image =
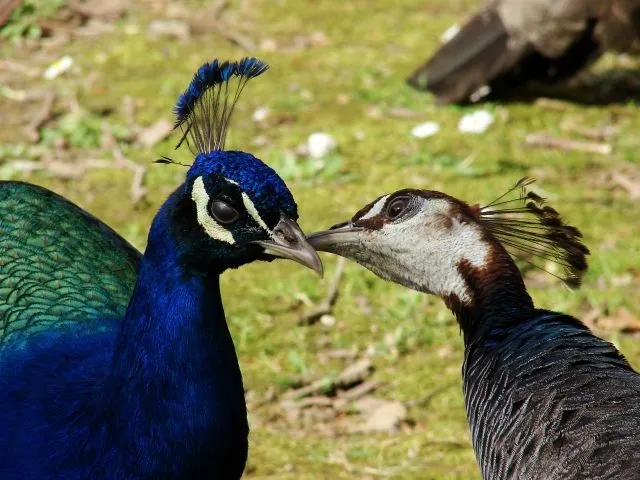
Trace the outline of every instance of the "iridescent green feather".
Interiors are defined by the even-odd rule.
[[[134,287],[141,256],[139,252],[109,227],[73,203],[50,191],[30,184],[15,182],[0,182],[0,348],[10,341],[23,341],[32,335],[57,329],[75,328],[96,322],[93,328],[100,328],[100,322],[107,318],[123,317]]]

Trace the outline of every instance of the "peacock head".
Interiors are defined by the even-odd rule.
[[[536,258],[554,262],[565,270],[558,276],[570,286],[578,286],[587,267],[586,256],[590,251],[580,241],[581,234],[576,228],[565,224],[554,209],[544,204],[544,199],[525,189],[532,181],[523,179],[504,195],[487,206],[472,205],[443,193],[434,191],[405,189],[380,197],[363,208],[349,221],[338,224],[328,230],[312,234],[308,240],[317,250],[330,252],[352,259],[383,278],[417,290],[435,294],[449,301],[469,305],[474,302],[475,289],[499,275],[511,282],[522,283],[522,279],[506,248],[510,248],[515,257],[524,255],[525,261]],[[518,191],[513,199],[508,195]]]
[[[322,275],[322,263],[296,222],[298,215],[296,204],[287,186],[274,170],[249,153],[223,150],[230,118],[237,100],[247,82],[267,70],[266,64],[254,58],[247,58],[235,63],[213,61],[200,67],[188,88],[180,97],[175,108],[176,126],[182,129],[183,134],[178,146],[185,142],[196,157],[188,172],[184,184],[177,189],[164,207],[171,219],[170,229],[181,258],[192,269],[206,271],[221,271],[260,259],[268,261],[278,257],[297,261]],[[165,158],[162,163],[172,162]]]

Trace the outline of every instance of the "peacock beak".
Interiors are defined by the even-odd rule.
[[[268,240],[262,240],[253,242],[264,248],[264,253],[275,257],[289,259],[297,262],[313,270],[321,277],[323,276],[323,264],[318,254],[307,240],[304,233],[300,228],[295,221],[282,214],[280,220],[272,232],[272,237]]]
[[[364,229],[355,225],[350,222],[344,222],[333,226],[328,230],[315,232],[307,237],[309,244],[318,251],[322,251],[340,254],[341,247],[350,244],[359,243],[361,240],[361,233]]]

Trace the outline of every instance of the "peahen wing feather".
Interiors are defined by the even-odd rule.
[[[613,25],[609,18],[600,18],[612,9],[611,5],[604,7],[591,0],[493,0],[481,9],[462,27],[461,31],[439,49],[428,62],[417,69],[407,81],[416,88],[429,90],[435,95],[440,103],[475,101],[473,94],[486,85],[494,98],[510,93],[532,80],[548,83],[554,83],[572,76],[598,58],[609,45],[622,49],[624,45],[632,43],[633,24],[625,13],[625,21],[618,22],[626,28],[622,35],[624,42],[613,39],[607,28],[621,33],[622,27]],[[640,0],[622,0],[633,3]]]
[[[488,84],[499,75],[512,69],[529,53],[530,47],[523,43],[513,45],[501,19],[494,9],[483,9],[470,20],[455,37],[441,47],[427,63],[417,69],[408,80],[409,84],[419,89],[427,89],[435,95],[440,103],[463,102],[483,85]]]
[[[97,329],[102,319],[123,316],[133,290],[141,257],[139,252],[108,226],[73,203],[44,188],[25,183],[2,181],[0,185],[0,350],[10,342],[23,341],[34,335],[58,329],[65,329],[95,321]]]

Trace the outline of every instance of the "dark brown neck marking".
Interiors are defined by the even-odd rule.
[[[454,313],[463,332],[466,345],[474,338],[481,335],[497,325],[516,324],[521,319],[528,317],[534,309],[533,302],[527,291],[521,274],[514,262],[504,248],[494,239],[488,236],[487,241],[491,246],[487,266],[480,268],[474,266],[464,258],[457,267],[466,282],[471,298],[471,302],[463,302],[455,293],[444,298],[445,304]]]

